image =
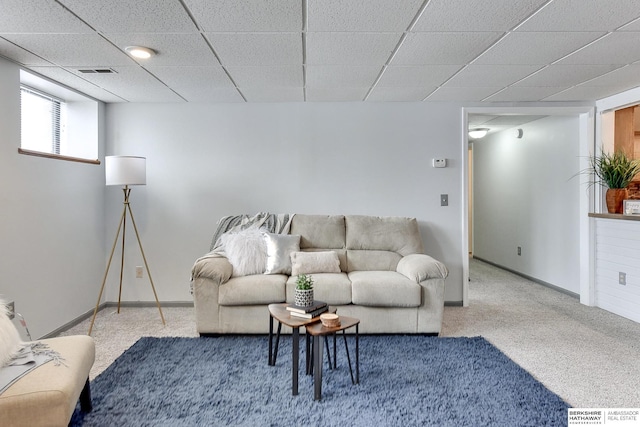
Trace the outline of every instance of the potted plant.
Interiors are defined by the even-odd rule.
[[[295,305],[303,307],[307,307],[312,305],[314,300],[313,282],[313,278],[309,275],[305,274],[299,274],[296,281],[295,296]]]
[[[596,182],[607,186],[606,198],[607,208],[609,213],[622,213],[622,209],[623,202],[628,196],[627,186],[640,171],[640,160],[631,159],[622,151],[618,150],[612,154],[603,152],[598,156],[592,156],[590,159],[590,172],[594,173],[596,177]]]

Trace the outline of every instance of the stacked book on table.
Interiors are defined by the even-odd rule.
[[[309,319],[316,317],[323,313],[327,311],[329,307],[327,303],[320,301],[316,301],[314,300],[312,305],[307,307],[298,306],[293,304],[288,305],[286,308],[290,313],[291,316]]]

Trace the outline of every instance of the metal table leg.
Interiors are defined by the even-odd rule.
[[[293,340],[292,345],[293,349],[292,362],[292,395],[298,395],[298,379],[299,357],[299,327],[293,327]]]
[[[360,371],[359,366],[359,324],[356,324],[356,384],[359,384]]]
[[[322,382],[322,378],[323,344],[323,340],[319,335],[315,335],[313,339],[313,348],[314,356],[313,354],[314,372],[314,400],[321,400]]]

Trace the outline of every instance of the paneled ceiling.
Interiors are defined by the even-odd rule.
[[[640,86],[640,0],[153,0],[0,0],[0,55],[38,73],[105,102],[236,102],[393,101],[508,102],[535,101],[592,101]],[[157,51],[157,55],[147,60],[134,60],[123,50],[129,45],[142,45]],[[112,73],[86,71],[111,69]]]

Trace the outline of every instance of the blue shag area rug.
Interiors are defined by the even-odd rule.
[[[291,336],[282,336],[276,366],[268,366],[268,338],[264,336],[225,336],[214,338],[141,338],[91,383],[94,411],[85,415],[77,408],[70,425],[75,426],[368,426],[563,426],[567,424],[567,404],[482,337],[468,338],[446,338],[415,336],[365,336],[360,337],[360,385],[352,385],[342,338],[338,340],[338,369],[328,370],[326,352],[324,359],[322,401],[313,401],[313,377],[305,375],[304,338],[301,343],[299,396],[291,395]],[[350,352],[355,352],[354,337],[348,336]]]

